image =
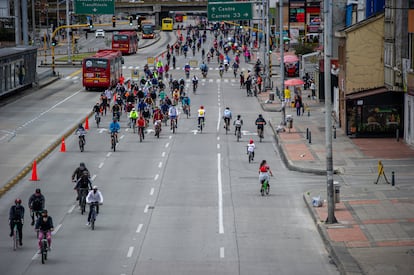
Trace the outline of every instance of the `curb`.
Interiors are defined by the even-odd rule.
[[[341,246],[333,245],[330,241],[326,228],[325,223],[319,220],[318,221],[318,216],[312,204],[310,195],[312,194],[312,191],[309,191],[303,194],[303,198],[306,205],[312,218],[316,225],[319,233],[332,260],[337,267],[340,274],[361,274],[365,275],[366,273],[364,272],[359,264],[349,252],[345,246]]]

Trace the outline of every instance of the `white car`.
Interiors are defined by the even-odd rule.
[[[97,29],[95,33],[95,37],[97,38],[100,37],[104,38],[105,36],[105,31],[102,29]]]

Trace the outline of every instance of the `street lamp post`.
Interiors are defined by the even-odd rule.
[[[280,69],[281,89],[280,91],[282,96],[281,102],[282,100],[282,109],[281,107],[282,115],[282,120],[281,124],[286,126],[286,104],[284,96],[284,74],[284,53],[283,26],[283,0],[279,0],[279,42],[280,62]]]

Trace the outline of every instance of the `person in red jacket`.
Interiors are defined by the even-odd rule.
[[[138,128],[138,132],[139,134],[141,129],[142,133],[142,135],[144,140],[144,130],[146,126],[146,122],[143,116],[141,114],[138,120],[137,119],[136,125]]]

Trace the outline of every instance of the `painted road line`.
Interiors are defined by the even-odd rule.
[[[220,247],[220,258],[224,258],[224,247]]]
[[[155,188],[151,188],[150,195],[152,196],[153,195],[155,190],[153,189]]]
[[[110,157],[112,153],[113,152],[108,152],[106,156],[106,157]]]
[[[220,129],[221,115],[221,108],[219,105],[218,116],[217,125],[216,129],[218,133]]]
[[[221,169],[221,155],[219,152],[217,155],[217,159],[218,177],[218,216],[219,230],[219,234],[224,234],[223,217],[223,203],[222,188]]]
[[[220,144],[217,144],[217,149],[220,149]]]
[[[156,174],[154,178],[154,182],[155,181],[158,179],[159,175],[160,174]]]
[[[103,164],[105,163],[101,162],[98,167],[100,169],[105,165]],[[107,156],[108,156],[108,155],[107,154]]]
[[[145,213],[147,213],[149,208],[149,207],[148,203],[145,207],[144,212]]]
[[[69,75],[68,77],[72,77],[78,75],[82,70],[83,69],[78,69],[80,70],[77,70]],[[66,76],[65,80],[67,78]]]
[[[169,139],[172,139],[172,136],[170,134]]]
[[[76,206],[76,204],[75,204],[71,206],[67,213],[70,214],[72,213]]]
[[[134,247],[130,246],[132,247],[129,247],[127,255],[127,258],[133,257],[132,256],[134,250]]]
[[[163,152],[162,155],[162,157],[165,157],[166,153],[167,152]]]
[[[169,143],[166,143],[165,148],[168,148],[169,147]]]
[[[124,137],[124,135],[122,135],[121,134],[120,139],[123,139]]]
[[[137,228],[136,233],[140,233],[142,229],[143,225],[144,224],[139,224]]]
[[[53,229],[55,230],[51,232],[52,235],[56,235],[61,227],[62,227],[62,224],[59,224],[58,226]]]
[[[91,181],[94,181],[97,176],[98,175],[94,174],[91,179]]]
[[[162,162],[159,162],[158,167],[159,168],[163,167],[162,166]]]

